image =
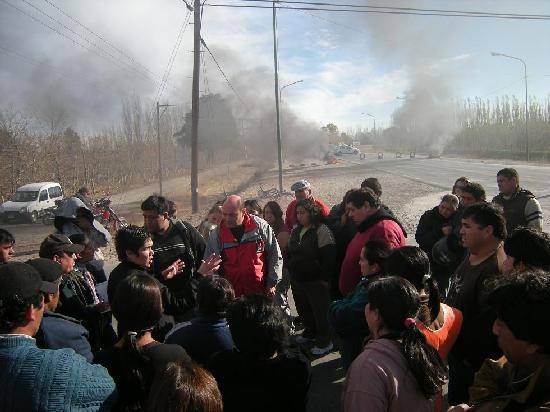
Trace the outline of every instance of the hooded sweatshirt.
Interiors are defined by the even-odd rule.
[[[409,369],[407,362],[401,350],[399,342],[393,340],[381,338],[370,342],[352,364],[347,373],[343,396],[343,412],[411,411],[420,412],[434,411],[434,403],[432,399],[427,399],[422,392],[415,377]]]
[[[359,264],[359,259],[361,250],[367,241],[374,240],[380,240],[386,242],[391,249],[405,246],[406,242],[404,229],[398,219],[390,212],[387,209],[381,208],[359,224],[357,232],[347,247],[345,256],[341,266],[339,282],[339,288],[343,296],[345,296],[352,291],[359,282],[361,278],[361,272]]]

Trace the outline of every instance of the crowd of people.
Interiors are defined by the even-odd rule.
[[[69,200],[55,221],[56,232],[46,237],[40,246],[39,257],[23,263],[13,261],[15,237],[0,228],[0,410],[233,411],[305,411],[312,377],[311,359],[339,350],[346,375],[342,395],[343,411],[544,410],[550,407],[550,333],[544,325],[550,320],[550,236],[543,232],[543,214],[534,194],[520,187],[518,171],[507,167],[496,174],[499,194],[488,203],[483,186],[464,177],[458,178],[449,193],[421,216],[414,235],[418,246],[406,245],[408,235],[396,214],[383,202],[381,182],[372,177],[346,192],[341,202],[331,208],[316,196],[308,180],[300,180],[290,187],[296,196],[285,210],[275,200],[260,206],[257,200],[231,195],[213,205],[198,227],[177,218],[176,204],[165,197],[153,195],[141,202],[144,225],[120,228],[113,238],[119,264],[106,276],[101,248],[111,241],[110,235],[95,224],[82,190]],[[299,316],[292,316],[289,303],[290,290]]]

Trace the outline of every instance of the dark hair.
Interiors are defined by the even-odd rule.
[[[385,265],[385,274],[389,276],[398,276],[404,278],[414,285],[418,292],[428,288],[429,297],[428,301],[422,304],[418,319],[428,326],[436,319],[440,311],[440,295],[437,283],[430,275],[430,263],[427,255],[421,248],[414,246],[403,246],[392,251],[386,260]]]
[[[168,206],[168,213],[169,217],[174,218],[176,218],[177,212],[177,208],[176,203],[170,200],[167,200]]]
[[[489,305],[494,308],[499,319],[505,323],[517,339],[539,345],[541,353],[550,354],[550,330],[547,326],[550,321],[550,273],[540,270],[530,270],[512,275],[497,277],[491,284],[494,288],[488,299]]]
[[[89,194],[90,192],[87,186],[83,186],[79,188],[77,192],[78,193],[85,195]]]
[[[148,412],[223,412],[223,407],[222,396],[220,392],[216,381],[210,373],[197,364],[193,363],[191,367],[185,362],[180,361],[168,363],[164,370],[156,374],[152,384],[148,404]]]
[[[296,204],[295,213],[296,215],[298,207],[303,208],[308,213],[310,217],[310,221],[312,225],[316,226],[322,223],[324,223],[325,219],[322,213],[321,209],[314,201],[309,198],[300,200]]]
[[[8,231],[4,229],[0,228],[0,244],[7,244],[11,245],[15,244],[15,239],[13,235]]]
[[[516,169],[512,168],[503,168],[497,172],[497,177],[499,176],[503,176],[507,178],[508,179],[512,179],[512,178],[516,179],[516,182],[518,186],[519,184],[519,175]]]
[[[162,196],[152,195],[143,201],[141,205],[141,211],[149,210],[154,211],[158,214],[161,215],[165,213],[169,214],[170,210],[170,201],[166,198]]]
[[[368,240],[364,246],[365,250],[364,257],[370,264],[378,264],[382,270],[385,262],[388,256],[390,251],[390,247],[386,242],[379,240]]]
[[[370,188],[379,198],[382,194],[382,187],[378,179],[374,177],[369,177],[364,180],[361,184],[361,188]]]
[[[461,189],[463,193],[464,192],[472,194],[475,200],[480,202],[482,201],[486,201],[486,194],[485,190],[482,185],[476,182],[469,182]]]
[[[139,333],[151,330],[158,322],[161,318],[163,312],[161,294],[158,281],[156,279],[144,272],[138,271],[121,281],[116,290],[114,298],[111,304],[112,311],[114,316],[117,320],[121,329],[125,331],[131,331]]]
[[[461,219],[465,219],[469,218],[482,228],[489,226],[489,225],[493,227],[493,236],[503,241],[507,235],[505,219],[503,214],[500,209],[491,203],[478,203],[470,206],[465,209]]]
[[[137,255],[140,248],[144,246],[146,240],[152,238],[145,228],[132,225],[122,228],[115,234],[115,247],[119,261],[127,261],[126,251],[130,251]]]
[[[86,245],[90,242],[90,238],[84,233],[76,233],[69,236],[68,237],[71,242],[75,244]]]
[[[157,281],[151,276],[143,272],[136,272],[124,279],[116,289],[115,296],[111,304],[112,312],[119,325],[119,331],[124,334],[122,351],[119,352],[120,364],[124,366],[116,382],[119,393],[119,405],[123,405],[126,410],[138,410],[145,407],[153,373],[154,367],[137,346],[136,342],[137,338],[153,328],[158,322],[162,315],[161,293]]]
[[[420,307],[420,299],[417,289],[408,281],[400,277],[390,277],[380,279],[370,284],[368,290],[370,310],[378,310],[384,328],[390,331],[390,335],[382,336],[391,339],[401,339],[401,348],[410,370],[417,381],[423,394],[428,398],[440,392],[441,388],[446,381],[447,371],[446,366],[435,349],[427,343],[425,337],[415,324],[406,325],[406,318],[416,318]]]
[[[247,199],[246,201],[245,199],[243,206],[245,207],[249,206],[248,207],[254,210],[260,215],[262,214],[262,208],[258,201],[255,199]]]
[[[283,349],[287,341],[289,332],[287,323],[284,318],[279,307],[275,306],[271,300],[264,296],[258,295],[243,295],[232,303],[229,307],[227,313],[227,318],[231,334],[236,347],[242,353],[255,358],[261,359],[270,357]]]
[[[282,226],[284,222],[283,215],[283,211],[280,205],[275,201],[270,201],[265,204],[263,211],[264,216],[265,214],[265,208],[269,208],[275,217],[275,227],[273,229],[277,230]]]
[[[6,298],[0,299],[0,333],[4,334],[8,334],[18,327],[25,326],[26,322],[26,312],[31,305],[37,308],[41,308],[43,304],[42,302],[43,294],[41,293],[30,297],[22,298],[16,295]]]
[[[539,232],[533,228],[521,227],[517,227],[512,233],[504,242],[504,252],[515,259],[515,264],[523,263],[524,265],[536,268],[541,268],[545,270],[550,270],[550,236],[544,232]]]
[[[347,192],[344,199],[344,204],[351,203],[355,206],[353,207],[359,208],[363,207],[366,202],[372,207],[380,207],[380,202],[378,197],[372,189],[368,188],[362,188],[360,189],[353,189]]]
[[[456,194],[456,189],[458,185],[458,183],[469,183],[469,179],[467,177],[463,176],[456,179],[452,188],[452,194]],[[463,188],[463,185],[462,186]]]
[[[233,288],[230,282],[223,277],[212,275],[202,277],[198,284],[197,297],[198,310],[204,315],[225,315],[225,314],[230,303],[234,300],[235,296]]]

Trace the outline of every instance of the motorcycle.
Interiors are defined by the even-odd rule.
[[[117,215],[115,211],[111,208],[111,201],[108,197],[104,197],[94,202],[92,209],[93,214],[95,219],[99,221],[105,228],[114,233],[115,233],[121,228],[129,226],[127,222],[123,217]]]

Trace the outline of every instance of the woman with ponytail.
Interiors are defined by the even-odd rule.
[[[412,246],[405,246],[392,251],[385,263],[385,274],[389,276],[399,276],[406,279],[415,286],[420,296],[421,306],[418,317],[418,329],[426,335],[427,342],[437,350],[442,359],[446,359],[457,338],[461,328],[463,319],[462,314],[459,310],[446,305],[440,301],[440,295],[437,282],[430,275],[430,265],[428,257],[425,252],[418,247]]]
[[[411,283],[400,277],[387,277],[373,282],[368,289],[369,302],[365,309],[366,319],[373,339],[351,365],[346,378],[343,400],[344,412],[369,411],[434,411],[434,396],[439,393],[447,378],[447,370],[436,350],[426,342],[426,338],[417,326],[417,319],[421,306],[419,293]]]
[[[169,362],[181,361],[191,366],[191,360],[184,349],[178,345],[171,345],[159,343],[152,338],[151,332],[160,319],[163,313],[161,294],[157,280],[143,272],[137,272],[123,280],[117,288],[111,307],[114,316],[118,322],[118,329],[121,334],[119,341],[112,347],[99,353],[95,361],[106,367],[116,383],[118,394],[118,399],[115,411],[138,411],[146,409],[149,391],[154,376],[157,371],[162,371]]]

